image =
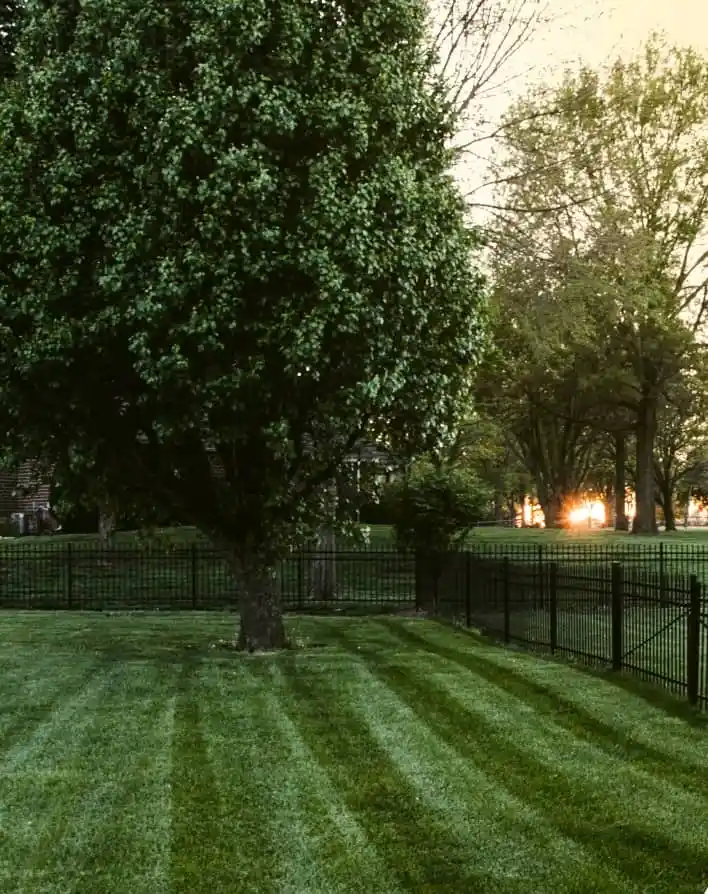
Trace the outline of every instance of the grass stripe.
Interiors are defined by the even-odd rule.
[[[387,861],[401,888],[427,894],[434,892],[489,892],[488,879],[469,865],[466,851],[460,847],[455,835],[434,811],[424,805],[406,777],[395,765],[387,751],[375,741],[368,726],[350,702],[350,669],[347,662],[299,663],[293,659],[282,661],[283,672],[302,736],[319,762],[338,783],[342,798],[380,854]],[[509,881],[506,885],[500,882],[496,887],[497,894],[518,891],[518,882]]]
[[[80,682],[70,684],[48,711],[42,711],[40,718],[28,724],[29,737],[13,736],[13,742],[7,747],[0,763],[0,780],[21,772],[29,764],[33,773],[53,768],[53,764],[46,768],[46,748],[82,732],[92,721],[92,711],[119,675],[119,669],[105,670],[94,668],[85,668]]]
[[[101,742],[97,732],[100,700],[107,698],[118,674],[105,673],[96,676],[81,693],[61,704],[44,724],[37,727],[28,742],[15,744],[8,752],[0,768],[0,827],[3,833],[3,856],[12,854],[12,862],[0,860],[0,876],[14,877],[16,892],[35,890],[28,880],[34,873],[43,876],[45,869],[43,863],[47,850],[66,827],[65,815],[77,801],[103,799],[109,787],[110,774],[98,787],[85,778],[86,763],[90,760],[92,742]]]
[[[280,854],[280,891],[324,891],[334,894],[348,894],[351,890],[351,879],[356,878],[361,890],[394,893],[400,891],[392,875],[343,799],[328,772],[318,761],[301,734],[297,715],[293,712],[287,696],[286,682],[279,659],[249,662],[249,667],[261,682],[269,713],[281,731],[283,747],[276,761],[271,761],[271,789],[275,794],[272,821],[273,833],[281,843]],[[305,656],[296,656],[294,664],[310,660]]]
[[[73,798],[66,799],[68,809],[52,823],[52,837],[39,848],[40,864],[56,876],[63,867],[70,867],[74,878],[72,894],[91,894],[98,889],[108,894],[129,889],[134,894],[167,893],[166,826],[166,770],[164,763],[169,750],[172,715],[169,693],[174,684],[175,671],[145,663],[129,665],[96,712],[96,727],[91,732],[92,745],[82,742],[83,760],[78,762]]]
[[[434,726],[441,737],[490,775],[538,810],[544,812],[548,821],[563,834],[596,853],[598,873],[606,865],[613,865],[638,885],[650,885],[660,876],[667,886],[656,890],[676,892],[687,890],[687,879],[700,879],[705,869],[707,850],[697,842],[691,846],[679,844],[673,836],[682,832],[675,823],[670,823],[671,838],[644,823],[646,813],[661,814],[649,800],[622,805],[607,802],[581,764],[573,779],[568,778],[572,755],[565,755],[553,732],[545,743],[529,723],[496,702],[498,696],[480,697],[484,681],[470,676],[467,682],[453,695],[419,663],[403,661],[399,655],[384,663],[380,651],[352,643],[352,649],[368,660],[376,673],[402,697],[423,721]],[[517,728],[512,732],[507,727],[512,716]],[[598,885],[596,890],[617,890]],[[461,735],[461,723],[464,719],[466,729]]]
[[[235,890],[238,879],[230,860],[231,841],[227,824],[227,806],[222,797],[203,722],[204,706],[208,704],[203,687],[199,685],[198,664],[183,664],[179,678],[175,708],[171,785],[172,807],[171,872],[170,885],[172,890],[198,892]]]
[[[470,637],[448,638],[444,644],[434,637],[431,628],[420,628],[382,621],[388,632],[412,649],[423,649],[456,664],[525,701],[533,703],[538,710],[553,716],[553,722],[583,741],[603,750],[609,756],[627,761],[665,779],[669,777],[675,785],[708,795],[708,782],[701,759],[693,749],[687,762],[680,756],[687,749],[662,749],[636,737],[637,726],[607,722],[587,707],[589,691],[594,688],[601,692],[594,701],[600,704],[609,685],[597,680],[594,687],[590,677],[567,671],[562,672],[560,664],[554,665],[556,676],[580,681],[573,691],[574,697],[565,697],[559,687],[548,685],[545,678],[532,677],[527,671],[538,670],[538,659],[528,661],[500,662],[492,649],[481,646]],[[708,741],[703,737],[703,750],[708,760]]]
[[[511,794],[496,779],[491,779],[475,765],[461,757],[454,748],[439,738],[432,727],[421,724],[420,719],[390,688],[365,667],[359,667],[355,678],[351,700],[371,728],[372,734],[414,786],[423,801],[445,821],[463,849],[467,851],[470,864],[486,876],[488,891],[494,891],[500,880],[511,879],[537,890],[575,891],[578,874],[589,873],[593,856],[549,825],[542,814]],[[608,883],[620,886],[625,880],[621,875],[605,872]],[[510,840],[514,840],[514,848],[507,847]]]
[[[272,820],[278,796],[273,790],[273,771],[281,757],[282,739],[280,728],[269,710],[268,697],[259,679],[250,672],[247,658],[233,655],[233,660],[220,660],[185,671],[182,702],[177,723],[179,733],[173,753],[173,801],[172,880],[174,891],[211,894],[215,891],[257,891],[263,894],[280,892],[279,882],[283,836],[274,834]]]
[[[87,660],[62,664],[61,672],[57,673],[57,656],[50,653],[42,659],[29,656],[17,666],[15,672],[10,672],[7,667],[0,669],[0,678],[2,682],[2,707],[0,715],[0,755],[17,747],[21,750],[24,744],[51,720],[52,715],[61,710],[75,698],[80,698],[96,673],[98,667],[94,661]]]
[[[88,894],[100,889],[107,894],[128,889],[132,892],[167,892],[164,875],[164,805],[153,789],[164,790],[164,776],[158,772],[165,753],[164,731],[155,733],[155,721],[165,719],[159,715],[168,680],[162,685],[151,668],[134,668],[114,679],[104,690],[101,702],[87,716],[91,721],[84,727],[65,728],[62,738],[50,741],[38,759],[46,766],[61,768],[53,771],[17,773],[12,777],[15,807],[21,805],[27,809],[25,822],[31,833],[22,862],[15,852],[14,867],[23,862],[24,868],[13,871],[13,890],[35,894],[39,889],[59,893],[70,879],[72,894]],[[16,809],[12,828],[21,829],[23,822]]]

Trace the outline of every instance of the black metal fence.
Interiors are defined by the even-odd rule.
[[[697,548],[619,548],[578,547],[570,546],[484,546],[449,556],[418,594],[419,603],[431,605],[435,613],[468,627],[475,627],[504,641],[571,657],[592,665],[626,671],[686,697],[691,704],[708,708],[708,601],[704,595],[708,578],[708,551]]]
[[[625,671],[656,682],[708,709],[708,602],[704,595],[708,582],[708,551],[697,547],[606,548],[569,545],[550,546],[478,544],[468,550],[447,555],[435,563],[388,549],[340,550],[332,554],[310,551],[295,554],[281,563],[277,578],[284,607],[288,611],[362,613],[420,610],[493,635],[504,641],[576,658],[587,663]],[[0,548],[0,608],[62,610],[233,610],[237,603],[236,584],[225,560],[206,543],[144,548],[129,543],[101,550],[95,542],[63,543],[21,542],[4,543]],[[334,589],[317,587],[324,577]]]
[[[0,608],[10,609],[79,610],[229,610],[237,606],[237,588],[233,575],[222,555],[204,542],[168,547],[138,547],[132,544],[117,545],[102,550],[94,541],[61,544],[21,541],[0,547]],[[413,607],[414,601],[414,562],[412,557],[389,550],[338,551],[331,555],[305,550],[282,562],[278,570],[278,585],[285,610],[366,610]],[[318,588],[317,581],[324,578],[334,584],[334,593]]]

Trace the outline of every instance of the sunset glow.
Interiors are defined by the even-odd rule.
[[[568,516],[570,524],[574,525],[587,524],[590,522],[596,522],[600,524],[604,524],[606,519],[604,504],[599,502],[584,505],[570,511]]]

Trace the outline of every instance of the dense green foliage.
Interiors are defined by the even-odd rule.
[[[17,42],[22,21],[23,6],[20,0],[0,0],[0,85],[14,76],[15,70],[15,58]]]
[[[600,443],[608,436],[624,439],[618,446],[615,490],[623,479],[624,448],[631,442],[635,452],[631,478],[636,495],[635,531],[654,534],[656,495],[665,504],[678,481],[672,473],[657,481],[656,468],[659,427],[672,404],[672,393],[703,374],[705,359],[700,337],[708,312],[708,280],[703,242],[708,231],[708,60],[692,49],[671,47],[655,36],[630,60],[620,59],[602,73],[586,67],[568,73],[561,84],[536,86],[508,110],[494,171],[499,181],[498,202],[502,207],[491,235],[495,356],[480,384],[488,413],[505,421],[516,452],[536,481],[537,493],[549,517],[555,517],[564,500],[606,476]],[[695,403],[683,402],[683,424],[691,424],[698,414]]]
[[[0,370],[4,384],[0,407],[15,457],[41,456],[45,464],[91,481],[91,500],[109,499],[124,514],[163,513],[193,523],[234,554],[272,561],[302,528],[314,528],[322,509],[322,488],[356,438],[385,433],[411,450],[436,442],[439,430],[451,427],[481,346],[481,281],[472,264],[477,237],[465,224],[462,200],[449,175],[453,115],[435,88],[425,49],[425,7],[414,0],[348,4],[346,8],[285,0],[273,4],[216,2],[49,4],[30,0],[18,52],[15,88],[0,109]]]
[[[439,466],[425,463],[412,470],[410,474],[390,485],[383,499],[393,524],[397,544],[400,548],[426,554],[438,554],[455,549],[463,543],[470,530],[483,518],[489,507],[491,491],[472,473],[443,465]]]

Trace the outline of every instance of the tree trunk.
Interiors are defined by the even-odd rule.
[[[545,524],[547,528],[560,528],[564,527],[562,513],[564,501],[563,495],[556,491],[551,492],[541,498],[541,507],[544,513]]]
[[[676,525],[676,520],[672,496],[670,494],[665,496],[665,501],[663,509],[665,522],[665,531],[675,532],[677,530]]]
[[[654,460],[654,449],[657,427],[657,401],[655,396],[645,394],[641,399],[638,412],[636,431],[636,475],[635,490],[636,512],[632,533],[649,535],[658,533],[656,518]]]
[[[240,649],[251,651],[270,651],[286,648],[286,639],[282,611],[275,570],[266,563],[256,562],[238,563],[238,574],[240,586],[239,601],[240,624],[237,643]]]
[[[658,501],[664,516],[665,531],[676,532],[676,520],[674,504],[674,489],[669,482],[665,479],[661,481],[661,485],[657,494]]]
[[[324,528],[319,532],[316,547],[318,554],[313,561],[312,574],[313,597],[318,600],[327,601],[336,598],[336,536],[330,528]]]
[[[314,600],[327,601],[336,598],[336,537],[332,529],[326,525],[319,530],[316,547],[317,552],[312,567],[312,583]],[[326,487],[324,492],[325,510],[330,518],[334,518],[337,506],[337,491],[336,482],[330,482]]]
[[[504,515],[503,496],[499,493],[495,491],[494,498],[494,519],[497,524],[503,523],[504,519]]]
[[[105,547],[109,544],[116,527],[116,517],[114,513],[105,507],[99,507],[99,536],[101,545]]]
[[[625,504],[626,496],[626,436],[622,433],[615,434],[615,484],[614,491],[615,509],[614,513],[615,517],[615,524],[614,526],[616,531],[629,531],[629,521],[626,514],[626,508]]]

